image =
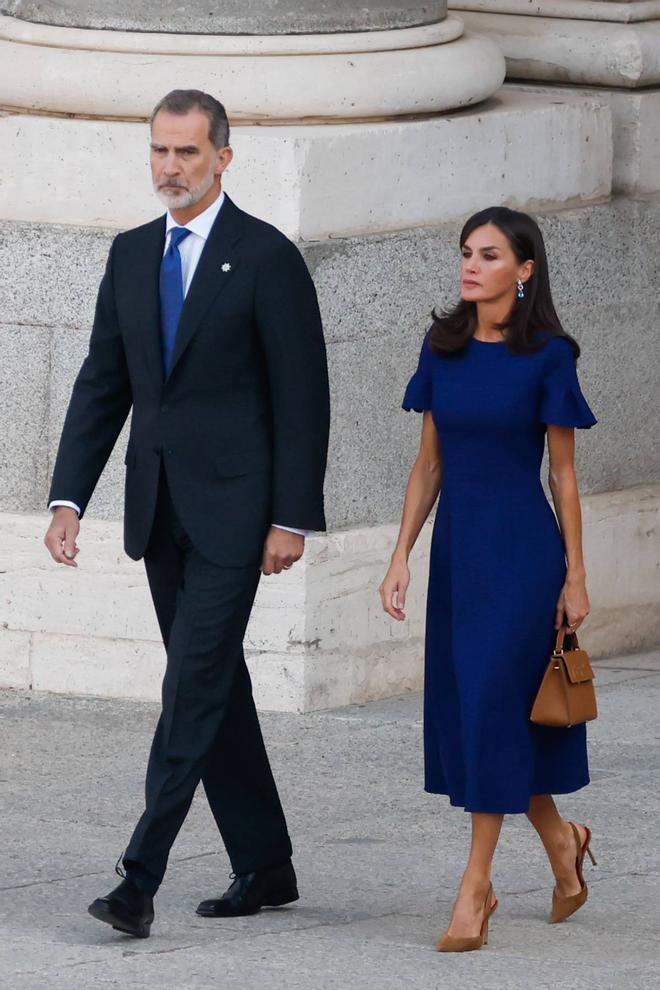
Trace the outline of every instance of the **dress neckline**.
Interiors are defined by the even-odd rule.
[[[488,346],[505,344],[506,342],[504,339],[500,340],[487,341],[479,339],[472,335],[471,339],[477,343],[482,344]]]

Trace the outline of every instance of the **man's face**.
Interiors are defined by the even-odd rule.
[[[207,116],[200,110],[194,109],[183,115],[175,114],[162,110],[157,113],[151,128],[151,168],[154,191],[169,209],[184,209],[201,201],[215,185],[231,159],[231,150],[227,148],[216,149],[208,136],[209,124]]]

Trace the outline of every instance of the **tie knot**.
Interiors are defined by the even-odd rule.
[[[176,227],[171,228],[170,235],[170,248],[174,250],[179,247],[178,246],[192,231],[184,227],[174,226]]]

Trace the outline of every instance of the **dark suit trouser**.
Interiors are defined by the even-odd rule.
[[[235,873],[246,873],[285,862],[292,852],[287,826],[269,764],[253,700],[242,643],[260,577],[258,567],[225,568],[208,562],[191,544],[175,514],[163,474],[152,535],[145,558],[147,577],[168,655],[162,690],[162,711],[151,748],[146,778],[145,807],[123,859],[128,876],[150,895],[156,891],[164,875],[171,846],[186,816],[200,779]]]

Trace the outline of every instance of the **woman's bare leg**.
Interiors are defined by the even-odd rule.
[[[448,933],[456,937],[478,936],[482,924],[484,903],[491,881],[492,862],[503,822],[503,814],[471,813],[472,835],[469,858],[454,905]]]
[[[576,852],[575,838],[570,823],[561,816],[551,795],[535,795],[530,801],[527,817],[538,833],[546,851],[556,882],[557,893],[564,897],[578,893],[581,889],[575,868]],[[578,829],[582,842],[586,837],[586,830],[578,824]]]

